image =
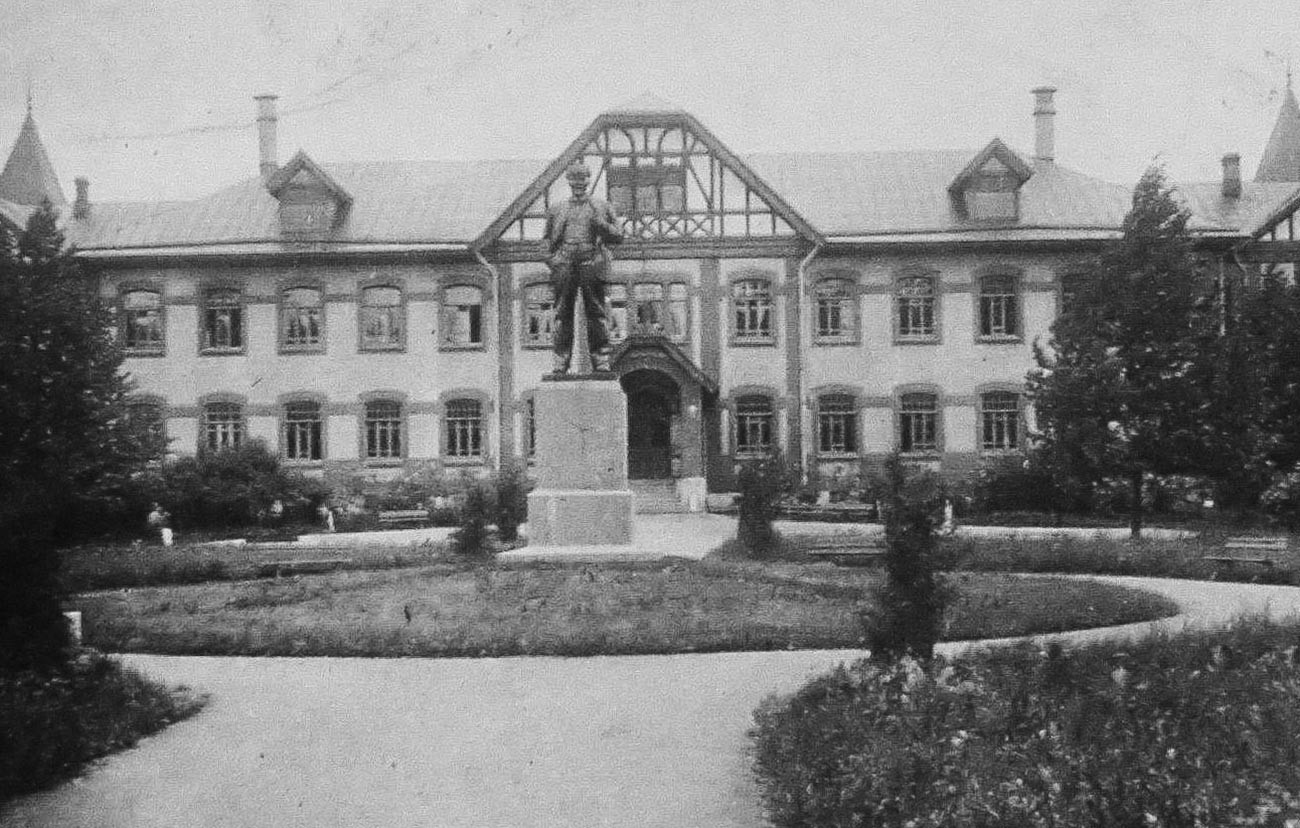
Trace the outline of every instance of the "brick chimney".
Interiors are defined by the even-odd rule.
[[[1043,86],[1031,90],[1035,97],[1035,106],[1034,113],[1036,134],[1035,139],[1035,159],[1048,162],[1054,161],[1054,118],[1056,111],[1054,107],[1053,96],[1057,90],[1053,87]]]
[[[257,105],[257,120],[259,147],[259,172],[263,180],[267,179],[278,169],[277,150],[277,129],[278,123],[277,104],[278,96],[273,94],[263,94],[253,97]]]
[[[90,182],[88,178],[84,177],[78,177],[74,179],[76,194],[73,206],[73,217],[76,219],[85,219],[89,217],[91,207],[88,194]]]
[[[1242,183],[1240,161],[1240,155],[1236,153],[1227,153],[1222,158],[1222,197],[1230,199],[1238,199],[1242,193]]]

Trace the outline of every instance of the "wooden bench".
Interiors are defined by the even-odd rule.
[[[338,569],[352,564],[352,560],[344,558],[331,558],[329,559],[306,559],[273,561],[265,563],[259,565],[257,571],[259,577],[281,577],[304,574],[316,574],[334,571]]]
[[[428,521],[430,514],[429,510],[419,509],[403,510],[382,511],[378,513],[378,519],[381,524],[394,524],[414,522],[423,522]]]
[[[1221,555],[1203,556],[1203,559],[1230,569],[1239,564],[1250,564],[1262,566],[1271,570],[1275,565],[1274,557],[1279,554],[1285,554],[1288,548],[1288,540],[1284,537],[1233,537],[1224,542],[1225,554]],[[1269,553],[1263,555],[1250,553]]]
[[[825,560],[840,566],[864,566],[876,562],[884,556],[885,550],[882,546],[869,543],[833,543],[811,547],[805,550],[805,554],[817,560]]]

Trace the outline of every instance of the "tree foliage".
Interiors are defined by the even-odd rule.
[[[0,569],[0,667],[46,666],[57,661],[66,638],[58,601],[56,542],[77,532],[82,517],[140,467],[149,450],[145,437],[127,421],[125,403],[129,384],[120,372],[121,353],[113,337],[111,312],[99,301],[94,287],[65,250],[54,209],[47,204],[34,214],[16,244],[0,228],[0,447]]]
[[[1107,477],[1129,480],[1133,534],[1140,532],[1143,481],[1149,475],[1202,471],[1206,459],[1205,446],[1214,426],[1209,415],[1212,397],[1204,375],[1204,351],[1218,334],[1219,313],[1212,282],[1195,257],[1187,227],[1189,216],[1166,183],[1160,168],[1150,168],[1138,183],[1120,237],[1092,261],[1087,276],[1070,285],[1069,300],[1054,324],[1047,348],[1035,343],[1036,368],[1029,374],[1029,392],[1037,415],[1042,457],[1058,479],[1093,484]]]

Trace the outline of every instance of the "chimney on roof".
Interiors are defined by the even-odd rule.
[[[1227,153],[1222,158],[1222,167],[1223,171],[1222,184],[1222,197],[1230,199],[1238,199],[1242,193],[1242,184],[1240,160],[1240,155],[1236,153]]]
[[[257,121],[259,145],[259,173],[265,181],[278,169],[277,150],[277,129],[278,123],[277,104],[278,96],[273,94],[262,94],[254,97],[257,104]]]
[[[1031,90],[1035,97],[1035,106],[1034,113],[1036,133],[1035,144],[1035,159],[1048,162],[1054,161],[1054,118],[1056,111],[1054,107],[1053,96],[1056,91],[1055,87],[1043,86]]]
[[[76,194],[73,209],[73,217],[76,219],[85,219],[89,217],[91,207],[88,194],[90,183],[88,178],[84,177],[78,177],[74,179]]]

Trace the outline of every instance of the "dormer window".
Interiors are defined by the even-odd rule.
[[[279,202],[279,219],[281,234],[290,237],[304,239],[320,238],[330,235],[344,220],[352,199],[347,192],[304,153],[300,151],[289,162],[274,173],[266,182],[267,189]]]
[[[949,188],[955,212],[966,221],[984,223],[1009,223],[1019,220],[1020,189],[1033,173],[1032,167],[1021,159],[998,139],[994,139],[960,172]]]

